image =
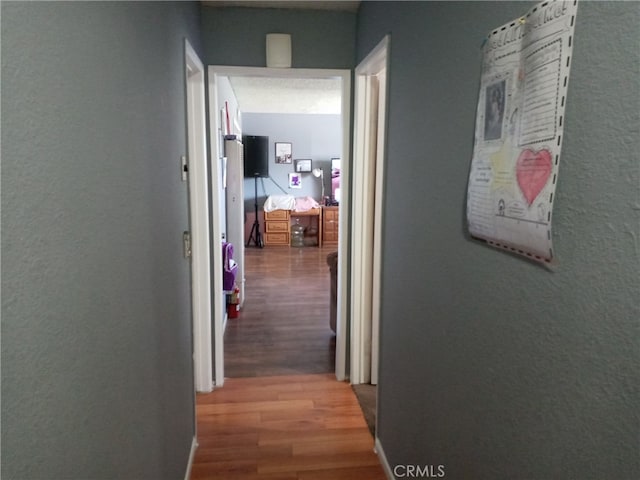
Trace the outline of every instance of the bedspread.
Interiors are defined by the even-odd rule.
[[[320,207],[319,203],[313,198],[308,196],[302,197],[294,197],[291,195],[270,195],[265,202],[264,207],[263,206],[265,212],[270,212],[276,210],[292,210],[298,212],[303,212]]]

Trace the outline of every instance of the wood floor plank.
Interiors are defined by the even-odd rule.
[[[258,474],[257,472],[237,471],[224,472],[225,475],[204,473],[198,473],[200,476],[196,478],[194,477],[190,480],[298,480],[298,475],[296,472],[267,474]],[[366,477],[361,477],[361,480],[365,480]]]
[[[320,402],[327,403],[344,401],[344,392],[340,390],[336,392],[329,390],[310,390],[301,388],[300,390],[294,390],[286,392],[282,392],[277,395],[278,399],[283,400],[311,399],[315,402]]]
[[[358,416],[362,414],[359,405],[343,405],[335,408],[328,408],[324,407],[318,408],[314,407],[310,408],[285,410],[274,410],[261,412],[261,424],[265,425],[269,422],[278,421],[292,421],[313,420],[327,424],[327,420],[331,419],[337,416],[341,418],[344,416]]]
[[[208,462],[200,461],[192,465],[190,480],[217,479],[226,479],[233,475],[239,476],[240,479],[250,475],[258,476],[257,465],[257,461],[253,459],[234,459],[236,460],[213,462]]]
[[[362,435],[357,438],[343,438],[335,439],[330,441],[324,440],[309,442],[294,443],[292,449],[292,456],[300,456],[311,455],[320,453],[325,454],[336,454],[354,452],[363,452],[369,449],[373,450],[373,440]]]
[[[260,413],[246,414],[247,413],[236,414],[231,414],[205,417],[197,412],[197,430],[199,435],[207,435],[215,433],[246,433],[255,432],[255,426],[260,423]]]
[[[388,480],[381,468],[375,466],[370,467],[358,467],[313,471],[300,472],[297,477],[297,480]]]
[[[260,401],[250,401],[223,403],[208,404],[198,406],[198,415],[211,415],[243,413],[267,412],[272,410],[281,411],[300,409],[308,410],[313,409],[314,405],[313,400],[307,399],[298,399],[296,400],[282,400]]]
[[[273,376],[264,376],[257,378],[252,377],[246,378],[230,376],[235,380],[224,385],[225,389],[233,389],[242,390],[249,386],[252,390],[258,387],[288,388],[292,386],[298,386],[295,388],[329,388],[328,383],[335,378],[334,372],[328,373],[322,374],[298,374],[289,376],[285,375]],[[213,393],[205,394],[213,396]],[[329,380],[329,382],[324,382],[324,380]]]
[[[291,445],[285,445],[255,446],[239,448],[233,445],[225,445],[227,446],[207,447],[201,448],[200,453],[204,461],[200,463],[216,464],[239,460],[249,460],[257,465],[261,459],[269,459],[273,461],[280,461],[284,459],[290,459],[293,455],[293,449]]]
[[[372,452],[351,452],[294,456],[288,459],[268,459],[258,463],[258,473],[278,473],[296,471],[295,472],[332,469],[379,465],[376,455]]]
[[[315,418],[310,415],[304,418],[292,419],[262,420],[259,427],[263,431],[272,431],[291,432],[305,430],[317,430],[326,428],[324,419],[319,418]]]
[[[325,420],[325,428],[337,428],[352,427],[356,428],[366,424],[365,422],[363,425],[364,419],[361,410],[360,412],[347,416],[342,416],[338,417],[334,416]]]
[[[264,432],[260,434],[258,441],[260,445],[265,445],[290,444],[300,445],[305,443],[338,441],[342,440],[356,442],[363,438],[364,427],[359,428],[352,428],[336,429],[321,431],[276,432]]]
[[[198,450],[214,447],[221,447],[248,448],[260,445],[259,444],[259,433],[254,431],[239,433],[231,432],[224,435],[218,435],[215,428],[206,433],[199,431],[198,440]]]

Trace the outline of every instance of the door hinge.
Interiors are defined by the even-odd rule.
[[[191,245],[191,235],[189,231],[184,231],[183,234],[183,250],[184,258],[190,258],[192,254]]]
[[[187,181],[189,169],[188,161],[187,157],[183,155],[183,156],[180,157],[181,171],[181,179],[183,182]]]

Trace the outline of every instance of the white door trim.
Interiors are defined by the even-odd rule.
[[[220,125],[219,104],[217,97],[217,76],[250,76],[292,78],[340,78],[342,87],[342,130],[341,197],[340,212],[349,212],[349,177],[351,98],[351,74],[350,70],[332,69],[303,69],[291,68],[287,69],[275,68],[231,66],[208,66],[208,80],[210,123],[210,149],[212,157],[216,159],[222,157],[221,146],[218,141]],[[348,282],[348,254],[349,250],[348,215],[340,214],[339,235],[338,287],[336,349],[336,378],[343,381],[347,376],[347,319],[349,302],[346,302]],[[221,319],[222,306],[214,305],[215,381],[217,386],[224,364],[222,318]],[[220,226],[216,219],[220,207],[212,206],[214,265],[219,265],[216,256],[221,237]],[[218,186],[216,169],[212,169],[212,200],[217,203],[218,194],[217,190]],[[215,292],[219,290],[215,285],[221,285],[214,280]],[[220,295],[216,294],[214,298],[214,304]]]
[[[385,148],[387,83],[386,78],[390,37],[386,36],[358,66],[355,73],[355,98],[353,184],[352,236],[351,253],[352,260],[351,281],[351,380],[352,384],[367,383],[377,383],[380,299],[382,214]]]
[[[370,384],[378,385],[379,358],[379,332],[380,328],[381,288],[382,235],[384,187],[386,144],[386,126],[387,79],[386,58],[385,65],[377,74],[378,88],[377,150],[376,155],[376,176],[374,188],[374,204],[373,247],[371,320],[371,372]]]
[[[221,181],[219,168],[211,168],[211,205],[212,239],[211,246],[213,253],[213,265],[217,267],[212,271],[213,297],[213,334],[203,340],[213,344],[213,381],[215,386],[219,387],[224,384],[224,350],[225,304],[225,297],[222,286],[222,239],[223,231],[222,220],[222,206],[220,200],[221,190]],[[216,76],[212,74],[211,67],[208,67],[209,119],[210,129],[209,133],[210,149],[212,160],[212,167],[220,165],[219,159],[224,156],[224,145],[220,135],[221,126],[219,121]]]
[[[194,379],[196,391],[207,392],[212,390],[212,384],[211,323],[210,255],[207,168],[204,74],[204,67],[197,54],[185,38],[185,74],[187,106],[188,158],[189,171],[188,176],[189,188],[191,242],[191,255],[193,338]]]

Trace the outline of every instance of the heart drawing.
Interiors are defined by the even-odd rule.
[[[516,163],[516,176],[519,187],[525,198],[529,206],[530,206],[543,189],[547,182],[552,170],[552,156],[549,150],[543,149],[536,152],[530,149],[526,149],[521,152]]]

